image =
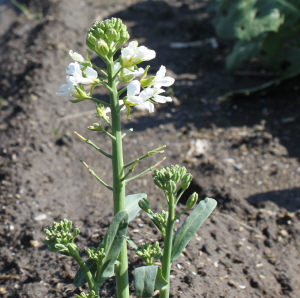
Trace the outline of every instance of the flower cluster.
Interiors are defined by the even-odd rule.
[[[98,77],[97,71],[95,71],[91,66],[85,66],[81,64],[85,62],[84,58],[78,53],[74,52],[71,49],[69,52],[70,57],[75,61],[71,63],[67,66],[66,72],[67,76],[66,77],[66,83],[60,86],[60,92],[55,93],[59,96],[66,96],[70,97],[72,96],[77,98],[86,97],[86,94],[83,85],[87,85],[94,84],[98,83],[97,79]]]
[[[149,65],[145,69],[137,66],[141,62],[153,60],[156,56],[156,52],[144,46],[139,46],[137,41],[130,41],[127,47],[122,48],[120,44],[126,42],[129,37],[128,33],[126,34],[124,25],[119,21],[113,19],[102,23],[96,22],[90,30],[88,34],[87,41],[88,47],[100,55],[104,62],[111,61],[113,55],[117,49],[121,49],[120,57],[114,61],[113,74],[118,83],[125,84],[127,92],[125,96],[118,101],[123,110],[126,108],[129,117],[131,107],[149,111],[150,113],[154,112],[154,104],[159,103],[164,103],[173,101],[171,97],[162,95],[165,91],[162,87],[170,87],[174,82],[174,78],[166,75],[166,67],[162,65],[154,76],[147,76]],[[75,98],[72,102],[77,102],[87,98],[95,86],[100,83],[107,87],[108,82],[107,72],[102,70],[101,75],[105,76],[102,78],[95,69],[99,70],[99,68],[93,66],[89,59],[87,62],[81,55],[71,50],[69,53],[74,62],[70,63],[66,70],[67,77],[66,78],[67,82],[60,86],[60,91],[56,94],[60,96],[66,96]],[[91,85],[90,91],[87,94],[83,85]],[[107,50],[103,50],[104,43]],[[121,35],[116,33],[120,31]],[[105,112],[109,111],[108,107]]]

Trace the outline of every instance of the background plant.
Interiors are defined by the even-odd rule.
[[[216,12],[214,20],[214,24],[217,34],[222,38],[234,40],[235,44],[231,52],[226,58],[226,66],[229,71],[234,71],[241,68],[248,62],[255,59],[264,67],[272,71],[283,78],[294,76],[300,73],[299,54],[300,56],[300,3],[296,0],[215,0],[211,3]]]

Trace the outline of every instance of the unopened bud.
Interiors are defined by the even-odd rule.
[[[176,190],[177,186],[176,188],[176,183],[174,181],[170,180],[171,181],[167,181],[166,186],[166,190],[171,194],[175,194]]]
[[[198,199],[198,195],[195,191],[192,195],[190,195],[187,201],[186,206],[188,209],[192,209],[196,203]]]
[[[111,28],[109,28],[105,33],[106,37],[108,41],[112,41],[116,42],[119,38],[118,39],[118,35],[115,29]]]
[[[185,174],[185,175],[182,179],[182,183],[181,185],[182,189],[186,190],[189,186],[191,182],[193,177],[192,176],[192,175],[188,173],[189,174]]]
[[[89,126],[88,127],[89,130],[93,131],[97,131],[102,132],[104,130],[103,126],[98,123],[93,123],[93,125]]]
[[[147,199],[143,199],[139,201],[138,204],[141,209],[147,213],[149,213],[151,211],[149,201],[148,203]]]
[[[96,52],[101,56],[105,58],[109,51],[109,48],[107,44],[104,40],[101,40],[97,43],[96,48]]]

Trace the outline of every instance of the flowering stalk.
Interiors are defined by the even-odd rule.
[[[159,147],[124,165],[123,158],[122,138],[126,136],[132,129],[122,134],[121,125],[121,111],[126,110],[128,118],[130,118],[131,108],[137,108],[154,112],[154,104],[172,101],[171,97],[161,95],[164,91],[163,87],[168,87],[174,83],[174,79],[166,75],[166,69],[163,65],[154,76],[148,76],[149,65],[145,69],[136,67],[139,63],[153,59],[156,55],[155,51],[149,49],[144,46],[138,46],[138,41],[131,41],[127,47],[122,47],[129,37],[126,27],[120,19],[113,18],[102,22],[95,22],[88,32],[86,40],[87,46],[100,57],[107,67],[103,69],[91,63],[89,51],[86,59],[76,52],[70,51],[69,53],[74,62],[70,63],[66,71],[66,83],[60,86],[60,90],[56,95],[71,97],[71,102],[75,103],[89,100],[95,103],[98,118],[105,122],[106,129],[101,123],[95,123],[87,128],[92,131],[104,133],[112,141],[112,152],[108,153],[103,150],[92,141],[81,136],[78,132],[74,132],[77,137],[95,149],[106,157],[112,160],[113,181],[112,186],[102,180],[93,169],[88,166],[86,162],[82,162],[92,176],[105,187],[113,192],[114,210],[114,217],[103,240],[97,248],[87,249],[88,259],[85,263],[78,252],[67,254],[76,259],[81,269],[77,272],[74,284],[79,287],[87,281],[90,291],[88,296],[84,293],[77,297],[99,297],[99,285],[106,279],[110,277],[115,273],[116,277],[116,290],[118,298],[129,298],[128,261],[125,235],[128,223],[139,211],[138,201],[146,197],[146,193],[136,194],[125,197],[125,186],[128,182],[132,181],[154,169],[159,163],[133,176],[129,177],[134,171],[137,163],[146,158],[158,153],[163,153],[165,146]],[[108,90],[110,101],[107,102],[92,96],[93,91],[100,83]],[[62,252],[59,234],[55,234],[51,239],[52,251]],[[75,237],[68,236],[63,238],[66,244]],[[113,58],[120,49],[121,54],[117,59]],[[111,112],[111,118],[107,114]]]

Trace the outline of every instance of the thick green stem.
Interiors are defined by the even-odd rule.
[[[169,209],[167,225],[166,230],[166,235],[164,241],[164,250],[162,264],[162,275],[164,278],[168,283],[168,284],[164,289],[160,291],[160,298],[168,298],[169,296],[170,284],[170,279],[171,259],[172,247],[173,233],[173,229],[175,220],[175,209],[174,196],[169,197]]]
[[[111,89],[110,94],[110,102],[112,122],[112,135],[115,137],[112,141],[112,155],[113,177],[113,188],[114,210],[114,215],[120,211],[125,209],[125,182],[120,179],[124,176],[124,166],[123,157],[122,140],[121,123],[119,107],[117,85],[116,87],[116,82],[113,77],[113,69],[114,63],[112,57],[107,64],[108,69],[108,83]],[[119,298],[129,298],[128,266],[128,262],[126,241],[124,241],[123,245],[120,252],[119,259],[118,257],[119,263],[116,267],[116,274],[117,296]]]

